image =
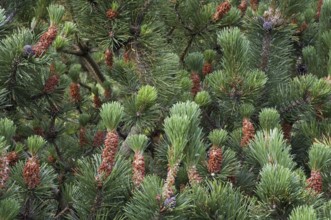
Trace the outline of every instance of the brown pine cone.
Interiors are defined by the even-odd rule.
[[[57,35],[57,28],[53,25],[48,28],[47,32],[46,32],[41,36],[39,40],[32,48],[36,57],[38,57],[42,56],[51,45],[55,39]]]
[[[3,189],[6,185],[6,183],[9,177],[9,171],[10,173],[9,165],[9,161],[7,156],[1,155],[0,156],[0,189]]]
[[[98,171],[99,175],[100,175],[104,174],[106,178],[107,177],[111,174],[115,160],[115,158],[118,146],[119,140],[118,134],[115,132],[108,132],[105,141],[105,147],[102,153],[102,162],[100,166]]]
[[[93,98],[94,107],[97,109],[99,109],[101,107],[102,103],[99,97],[99,95],[94,95]]]
[[[215,13],[214,12],[213,19],[214,21],[218,21],[226,14],[230,11],[231,7],[231,6],[230,2],[226,1],[222,3],[218,5],[218,6]]]
[[[246,11],[247,9],[247,0],[242,0],[239,6],[238,5],[238,9],[242,12],[243,15]]]
[[[51,75],[46,81],[43,89],[44,93],[50,94],[51,93],[55,90],[59,83],[60,79],[61,78],[57,75]]]
[[[18,162],[19,158],[19,157],[17,153],[18,152],[12,151],[8,153],[7,154],[7,158],[10,166],[13,166]]]
[[[311,189],[318,193],[322,193],[322,185],[323,185],[321,173],[318,171],[313,170],[312,169],[310,178],[306,180],[307,184],[308,184],[307,188],[310,189]]]
[[[220,172],[222,167],[222,163],[223,153],[221,148],[212,147],[209,153],[208,168],[208,170],[212,175]]]
[[[133,168],[133,175],[132,180],[136,187],[140,187],[139,186],[142,182],[144,178],[145,174],[145,163],[143,154],[140,152],[136,152],[134,156],[134,160],[132,164]]]
[[[197,166],[191,166],[188,170],[188,175],[189,181],[191,185],[196,184],[198,184],[202,182],[202,178],[199,173],[196,167]]]
[[[105,62],[107,66],[111,69],[113,65],[113,54],[111,50],[109,49],[107,49],[105,53]]]
[[[37,187],[40,183],[40,167],[39,160],[35,157],[37,156],[31,156],[33,157],[29,158],[24,167],[23,172],[23,177],[24,181],[28,187],[29,189],[33,189]]]
[[[118,15],[118,12],[113,10],[114,9],[108,9],[106,13],[107,18],[111,20],[115,19]]]
[[[212,64],[208,62],[205,62],[203,66],[202,72],[204,76],[205,76],[212,72]]]
[[[81,101],[80,88],[79,84],[74,82],[73,81],[70,85],[70,96],[72,101],[76,103],[79,103]]]
[[[191,92],[194,96],[201,90],[200,81],[201,83],[199,75],[197,73],[193,72],[192,72],[191,76],[191,80],[193,84],[191,91]]]
[[[250,0],[250,5],[252,9],[252,10],[257,11],[259,3],[259,0]]]
[[[254,127],[252,123],[248,118],[244,118],[243,121],[242,126],[243,124],[242,131],[243,135],[241,141],[241,146],[244,147],[248,145],[250,141],[254,138],[255,132],[255,131]]]

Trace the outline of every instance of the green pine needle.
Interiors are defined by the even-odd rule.
[[[259,115],[259,120],[261,128],[268,131],[274,128],[279,128],[280,130],[280,115],[275,108],[263,108]]]
[[[312,206],[309,206],[305,205],[303,206],[299,206],[294,209],[291,213],[289,217],[289,220],[317,220],[317,216],[316,212]]]
[[[4,137],[8,145],[11,141],[11,139],[15,134],[16,130],[16,126],[14,125],[13,121],[10,120],[6,118],[2,118],[4,119],[0,119],[0,135]]]
[[[65,12],[65,8],[61,5],[57,5],[53,4],[48,7],[48,11],[50,19],[50,22],[51,26],[54,25],[58,25],[60,23]]]
[[[42,146],[46,144],[46,141],[40,136],[34,135],[29,137],[28,136],[27,143],[28,147],[30,151],[34,156]]]
[[[220,129],[222,130],[214,130],[211,132],[210,133],[208,137],[212,144],[217,147],[221,147],[225,142],[227,139],[228,132],[226,130]]]
[[[147,108],[154,104],[157,98],[157,90],[153,87],[149,85],[145,85],[147,86],[143,86],[140,88],[136,97],[136,108],[142,111],[143,110],[146,108]]]
[[[135,152],[142,152],[147,148],[148,144],[148,139],[146,135],[140,134],[138,135],[133,135],[129,136],[127,142],[129,147]]]
[[[101,118],[107,129],[111,131],[116,129],[116,128],[120,122],[123,116],[123,111],[124,109],[122,105],[118,102],[110,102],[112,103],[107,103],[103,104],[101,109],[100,114]]]

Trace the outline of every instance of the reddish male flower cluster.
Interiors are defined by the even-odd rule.
[[[193,85],[191,89],[191,93],[195,96],[201,89],[200,82],[201,82],[200,78],[198,74],[194,72],[192,72],[191,76],[191,80],[193,84]]]
[[[312,169],[310,178],[306,180],[307,184],[308,184],[307,188],[310,189],[311,189],[318,193],[322,193],[322,177],[320,172],[318,171],[313,170]]]
[[[220,172],[222,167],[222,163],[223,153],[221,148],[213,147],[212,147],[209,153],[208,168],[208,170],[211,174],[215,174]]]
[[[243,124],[242,131],[243,135],[241,141],[241,146],[244,147],[248,145],[250,141],[251,140],[253,139],[255,134],[255,130],[253,125],[251,121],[247,118],[244,118],[243,121],[242,126]]]
[[[224,2],[219,5],[218,6],[215,13],[214,12],[213,19],[214,21],[218,21],[226,14],[230,11],[231,7],[231,6],[230,2],[226,1]]]
[[[94,107],[98,109],[101,107],[102,103],[98,94],[97,96],[96,93],[93,97],[93,99]]]
[[[107,18],[111,20],[115,19],[118,15],[118,12],[112,9],[108,9],[106,13]]]
[[[133,175],[132,180],[136,187],[140,187],[139,186],[142,182],[144,178],[145,174],[145,163],[143,154],[140,152],[136,152],[134,156],[134,159],[132,164],[133,168]]]
[[[107,66],[111,69],[113,65],[113,54],[111,50],[107,49],[105,53],[105,62]]]
[[[105,147],[102,153],[102,162],[100,166],[98,171],[99,175],[100,175],[104,174],[107,178],[111,173],[114,165],[115,159],[116,154],[119,141],[118,134],[115,132],[108,132],[106,136],[105,143]]]
[[[281,126],[282,126],[282,129],[284,137],[288,142],[289,140],[290,142],[291,138],[292,124],[287,122],[283,122]]]
[[[259,3],[259,0],[250,0],[250,5],[252,9],[252,10],[257,11]]]
[[[79,143],[80,147],[82,147],[88,144],[88,141],[86,135],[86,129],[85,127],[81,127],[79,133]]]
[[[202,182],[202,178],[198,172],[197,168],[195,167],[197,166],[191,166],[188,170],[188,175],[189,181],[191,185],[200,183]]]
[[[207,74],[211,73],[213,68],[212,69],[212,64],[209,62],[205,62],[203,66],[202,72],[204,76],[209,75]]]
[[[53,25],[48,28],[47,32],[46,32],[41,36],[39,40],[32,48],[36,57],[38,57],[42,56],[51,45],[55,39],[57,34],[57,28]]]
[[[316,16],[317,21],[320,17],[322,7],[323,3],[323,0],[319,0],[318,3],[317,11]]]
[[[8,153],[7,156],[8,161],[10,166],[13,166],[18,162],[19,158],[19,157],[17,153],[18,152],[12,151]]]
[[[174,195],[173,187],[175,183],[175,178],[176,178],[179,167],[178,163],[177,165],[176,163],[173,167],[168,167],[167,178],[165,184],[163,188],[163,197],[165,198],[169,198]]]
[[[4,188],[9,177],[9,171],[10,173],[9,165],[9,161],[7,157],[8,156],[2,155],[0,155],[0,189],[2,189]]]
[[[243,15],[246,11],[247,9],[247,0],[242,0],[239,6],[238,5],[238,9],[242,12]]]
[[[100,130],[99,132],[98,130],[95,134],[93,141],[93,147],[98,148],[96,147],[100,147],[103,143],[105,139],[105,132]]]
[[[24,167],[23,172],[23,177],[24,181],[28,187],[29,189],[33,189],[37,187],[40,183],[40,164],[38,159],[34,156],[30,157],[32,158],[29,158]]]
[[[80,88],[79,84],[74,82],[73,81],[70,85],[70,96],[73,102],[77,103],[81,101]]]
[[[50,94],[51,93],[55,90],[59,83],[60,79],[60,77],[56,74],[50,76],[49,77],[46,81],[43,89],[44,93]]]

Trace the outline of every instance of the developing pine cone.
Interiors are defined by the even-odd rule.
[[[113,167],[118,146],[119,140],[118,136],[116,132],[108,132],[105,141],[105,147],[102,153],[102,162],[99,168],[98,172],[101,176],[101,174],[105,174],[105,177],[107,177],[111,174]]]
[[[101,107],[102,103],[100,99],[99,95],[94,95],[93,98],[94,107],[98,109]]]
[[[113,10],[114,9],[111,9],[107,10],[106,14],[107,18],[111,20],[115,19],[118,15],[118,12]]]
[[[163,197],[166,198],[170,198],[174,193],[173,188],[175,181],[176,175],[177,177],[178,168],[179,168],[178,164],[176,164],[172,167],[169,167],[168,170],[167,174],[167,178],[163,188]]]
[[[10,166],[13,166],[18,162],[19,158],[19,157],[17,153],[18,152],[12,151],[8,153],[7,156],[8,161]]]
[[[208,170],[212,175],[220,172],[222,167],[222,157],[223,155],[222,150],[223,149],[214,147],[210,150],[209,155],[208,166]]]
[[[257,11],[259,3],[259,0],[250,0],[250,5],[252,9],[252,10]]]
[[[223,16],[229,12],[231,8],[231,4],[227,1],[224,2],[219,5],[218,6],[215,13],[214,12],[213,19],[215,21],[219,21]]]
[[[94,137],[93,142],[93,147],[95,147],[95,148],[99,147],[103,144],[105,137],[105,133],[102,131],[97,131]]]
[[[241,141],[241,146],[244,147],[248,145],[250,141],[251,140],[253,139],[255,134],[255,130],[253,125],[251,121],[247,118],[244,118],[243,121],[242,126],[243,124],[242,131],[243,135]]]
[[[132,166],[133,164],[133,177],[132,177],[134,185],[137,187],[141,184],[144,178],[145,174],[145,166],[144,157],[142,153],[138,152],[134,154],[134,160]]]
[[[39,160],[34,156],[30,158],[29,158],[24,167],[23,171],[23,175],[24,181],[28,187],[29,189],[33,189],[37,187],[40,183],[40,167]]]
[[[243,15],[246,11],[247,9],[247,0],[242,0],[239,6],[238,5],[238,9],[242,12]]]
[[[1,155],[0,158],[0,189],[2,189],[4,188],[9,177],[9,171],[10,173],[9,165],[9,161],[7,156],[3,155]]]
[[[307,189],[311,189],[318,193],[322,193],[322,177],[320,172],[318,171],[313,170],[312,169],[310,178],[306,181],[308,185]]]
[[[42,56],[51,45],[55,39],[57,34],[57,28],[53,25],[48,28],[47,32],[46,32],[41,36],[39,40],[32,48],[36,57],[38,57]]]

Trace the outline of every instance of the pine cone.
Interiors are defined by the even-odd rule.
[[[252,9],[252,10],[257,11],[259,3],[259,0],[250,0],[250,5]]]
[[[97,110],[98,109],[101,107],[102,103],[98,95],[94,95],[93,100],[94,106]]]
[[[219,5],[218,6],[215,13],[214,12],[213,19],[215,21],[219,21],[223,16],[229,12],[231,8],[231,4],[227,1],[224,2]]]
[[[136,187],[140,187],[139,186],[142,182],[144,178],[145,174],[145,166],[144,157],[142,153],[140,152],[136,152],[134,156],[134,160],[132,164],[133,168],[133,175],[132,180]]]
[[[80,88],[79,84],[74,82],[73,81],[70,85],[70,95],[73,102],[78,103],[81,101]]]
[[[246,11],[247,9],[247,0],[242,0],[239,6],[238,5],[238,9],[242,12],[243,15]]]
[[[308,179],[306,181],[308,185],[307,188],[310,189],[311,189],[318,193],[322,193],[322,177],[320,172],[315,170],[312,170],[311,173],[311,177]]]
[[[108,9],[106,13],[107,18],[111,20],[115,19],[118,15],[118,12],[113,10],[114,9]]]
[[[32,48],[36,57],[38,57],[42,56],[51,45],[55,39],[57,35],[57,28],[53,25],[48,28],[47,32],[46,32],[41,36],[39,40]]]
[[[100,166],[98,171],[99,175],[104,174],[106,178],[107,177],[108,177],[112,171],[118,146],[119,140],[119,138],[116,132],[108,132],[105,141],[105,147],[102,153],[102,162]]]
[[[223,153],[221,148],[213,147],[212,148],[209,153],[208,168],[208,170],[212,175],[220,172],[222,167],[222,163]]]
[[[51,75],[46,81],[43,89],[44,93],[50,94],[51,93],[55,90],[59,83],[60,77],[57,75]]]
[[[253,125],[249,119],[248,118],[244,118],[243,121],[242,126],[243,124],[242,131],[243,134],[241,142],[241,146],[244,147],[248,145],[250,141],[251,140],[253,139],[255,134],[255,130]]]
[[[103,131],[97,131],[94,137],[93,143],[93,147],[95,147],[96,148],[101,146],[104,141],[105,137],[105,132]]]
[[[198,172],[198,171],[196,167],[197,166],[191,166],[188,170],[188,175],[189,181],[191,185],[196,184],[198,184],[202,182],[202,178]]]
[[[4,188],[9,177],[9,171],[10,173],[9,165],[9,161],[7,156],[1,155],[0,158],[0,189],[2,189]]]
[[[24,181],[28,187],[29,189],[33,189],[37,187],[40,183],[40,166],[39,161],[35,156],[31,156],[33,157],[29,158],[24,167],[23,171],[23,175]]]
[[[205,76],[212,72],[212,64],[208,62],[205,62],[203,66],[202,72],[204,76]]]
[[[191,93],[195,96],[201,89],[200,82],[200,78],[198,74],[194,72],[192,72],[191,77],[191,78],[193,85],[191,91]]]
[[[107,66],[111,69],[113,65],[113,54],[111,50],[107,49],[105,53],[105,62]]]
[[[13,166],[18,162],[19,158],[19,157],[17,153],[18,152],[12,151],[8,153],[7,156],[8,161],[10,166]]]

